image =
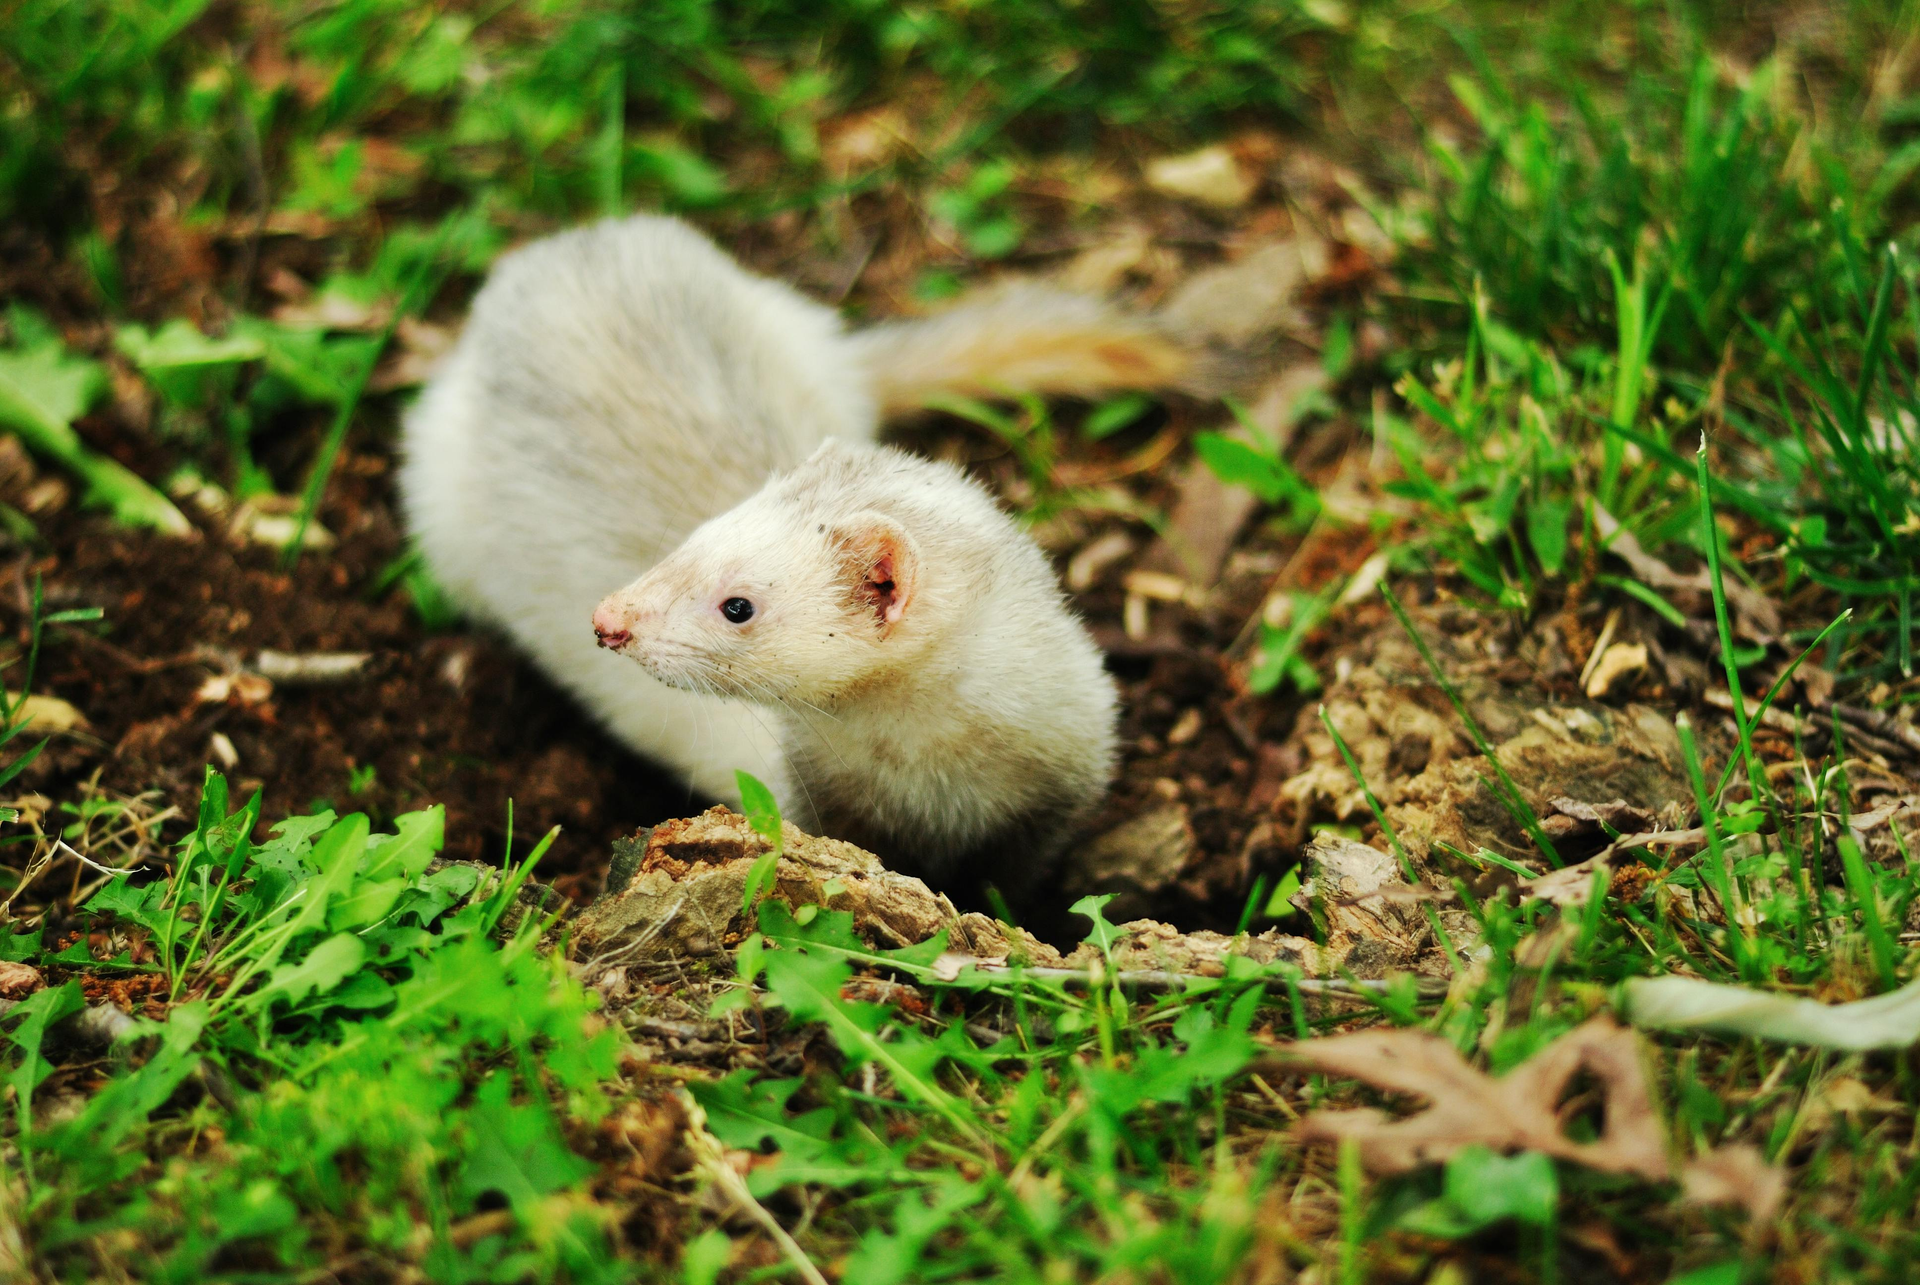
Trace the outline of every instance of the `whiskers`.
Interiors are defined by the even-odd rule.
[[[787,738],[766,722],[762,706],[725,687],[732,686],[761,697],[766,703],[777,705],[800,718],[787,698],[759,680],[741,684],[736,675],[724,674],[715,663],[704,657],[688,655],[685,659],[688,668],[682,673],[688,684],[688,689],[712,698],[744,713],[767,735],[789,782],[805,797],[807,808],[814,823],[819,820],[819,810],[806,780],[806,774],[799,770],[789,749]],[[715,715],[715,709],[710,706],[705,711],[709,724]],[[756,764],[739,767],[760,767]]]

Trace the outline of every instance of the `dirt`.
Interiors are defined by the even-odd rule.
[[[266,821],[321,806],[368,811],[377,821],[436,802],[447,806],[447,856],[497,860],[506,849],[510,799],[518,854],[555,824],[564,827],[542,868],[546,877],[573,897],[596,890],[612,839],[689,807],[689,795],[610,740],[577,708],[501,644],[479,633],[428,633],[399,589],[371,597],[366,588],[402,550],[385,454],[348,454],[321,518],[342,536],[338,547],[283,570],[275,548],[233,542],[220,522],[193,510],[201,538],[174,541],[124,529],[70,504],[34,515],[46,547],[14,550],[0,573],[0,620],[18,643],[26,641],[30,581],[40,576],[49,610],[100,607],[105,621],[49,628],[35,688],[68,700],[87,716],[87,733],[63,739],[24,778],[30,788],[59,799],[97,770],[103,790],[131,795],[154,787],[189,813],[197,804],[203,766],[220,758],[215,736],[225,737],[235,758],[227,773],[238,795],[263,790]],[[249,662],[261,650],[372,653],[363,673],[344,683],[254,690],[241,683],[223,699],[203,700],[203,689],[228,668],[223,655]],[[18,468],[0,489],[0,501],[24,508],[38,478]]]

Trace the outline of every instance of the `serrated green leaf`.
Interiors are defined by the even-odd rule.
[[[1091,920],[1092,926],[1085,940],[1093,944],[1105,954],[1110,952],[1114,944],[1126,934],[1107,921],[1103,912],[1105,907],[1113,898],[1113,894],[1085,895],[1068,908],[1071,913]]]
[[[156,882],[137,887],[131,884],[128,876],[121,875],[97,889],[84,905],[90,913],[110,913],[128,922],[157,931],[164,920],[164,912],[159,910],[159,903],[166,890],[166,884]]]
[[[13,1024],[8,1038],[19,1051],[19,1061],[1,1082],[14,1090],[16,1117],[20,1131],[25,1134],[31,1129],[31,1102],[33,1091],[54,1069],[40,1053],[45,1034],[52,1024],[84,1008],[85,1003],[78,981],[70,981],[59,987],[40,990],[19,1002],[6,1014],[5,1020]]]
[[[737,770],[735,774],[742,801],[742,812],[749,822],[750,827],[768,843],[776,855],[783,850],[782,818],[778,803],[770,789],[748,772]]]
[[[1510,1157],[1500,1155],[1483,1146],[1475,1145],[1464,1148],[1447,1161],[1441,1198],[1415,1207],[1402,1217],[1399,1225],[1406,1230],[1445,1239],[1463,1238],[1510,1218],[1538,1227],[1552,1221],[1558,1204],[1558,1180],[1551,1158],[1530,1150]]]
[[[788,1114],[787,1103],[805,1083],[802,1079],[756,1080],[754,1070],[742,1067],[717,1081],[691,1084],[690,1090],[707,1114],[709,1128],[716,1138],[730,1148],[759,1152],[768,1143],[781,1150],[804,1156],[817,1155],[830,1143],[834,1113],[827,1107],[796,1116]]]
[[[375,881],[359,880],[349,889],[335,898],[328,908],[327,926],[336,932],[357,929],[379,921],[388,915],[403,894],[410,890],[412,882],[404,877]]]
[[[329,992],[362,966],[366,956],[366,945],[357,935],[342,932],[322,941],[298,963],[275,967],[267,984],[247,998],[248,1007],[265,1008],[278,998],[297,1005],[314,995]]]
[[[17,303],[9,311],[10,324],[20,343],[12,350],[0,351],[0,422],[74,448],[81,444],[70,423],[88,411],[108,389],[106,370],[100,363],[68,353],[54,331]]]
[[[890,1072],[901,1093],[936,1110],[965,1135],[980,1139],[984,1134],[970,1112],[932,1081],[932,1071],[941,1054],[922,1035],[904,1028],[896,1028],[894,1041],[883,1041],[877,1036],[887,1011],[878,1006],[842,1000],[839,991],[852,974],[848,964],[790,949],[769,953],[764,964],[768,989],[797,1020],[823,1022],[844,1054],[860,1062],[874,1061]]]
[[[395,834],[370,837],[359,874],[362,879],[415,878],[420,876],[442,848],[444,841],[445,809],[442,804],[419,811],[405,814],[394,819]]]
[[[549,1112],[537,1098],[525,1104],[512,1103],[512,1078],[498,1071],[481,1084],[465,1120],[472,1139],[459,1179],[460,1193],[470,1201],[490,1192],[500,1192],[516,1210],[529,1211],[544,1197],[580,1181],[593,1172],[593,1166],[565,1146]]]

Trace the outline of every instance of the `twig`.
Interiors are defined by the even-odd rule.
[[[1222,979],[1197,974],[1160,970],[1116,970],[1102,977],[1102,985],[1110,982],[1146,990],[1166,991],[1179,990],[1196,981],[1218,981]],[[976,971],[997,976],[1017,975],[1055,981],[1070,986],[1086,986],[1090,980],[1087,970],[1033,966],[1019,967],[968,958]],[[1385,993],[1391,985],[1385,980],[1304,978],[1295,982],[1303,995],[1356,996]],[[1423,980],[1417,984],[1423,998],[1437,998],[1446,994],[1447,984]]]
[[[686,1114],[688,1143],[695,1155],[696,1165],[750,1218],[772,1238],[808,1285],[829,1285],[828,1281],[802,1248],[772,1214],[752,1194],[740,1176],[727,1161],[720,1143],[708,1130],[704,1111],[693,1097],[682,1088],[676,1094]]]
[[[345,682],[360,675],[373,656],[368,652],[332,652],[292,653],[263,649],[257,655],[251,668],[256,673],[279,685],[319,685]]]

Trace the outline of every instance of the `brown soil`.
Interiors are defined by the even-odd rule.
[[[103,624],[54,626],[47,635],[35,689],[69,700],[86,715],[92,735],[58,743],[27,776],[29,786],[55,798],[99,767],[104,789],[131,794],[158,786],[172,803],[193,809],[216,734],[225,735],[238,757],[228,774],[239,795],[262,789],[267,821],[320,806],[367,811],[377,820],[437,802],[448,808],[447,856],[496,859],[505,851],[509,800],[520,855],[553,824],[564,828],[542,867],[544,875],[576,898],[596,889],[611,839],[694,805],[685,792],[625,751],[503,645],[477,633],[433,634],[422,629],[402,591],[369,598],[365,588],[401,550],[384,453],[345,457],[322,520],[344,534],[338,547],[282,571],[276,549],[234,545],[217,521],[203,520],[198,541],[159,539],[69,507],[35,517],[48,549],[16,552],[5,574],[11,590],[0,593],[0,623],[24,642],[31,576],[42,576],[49,610],[98,606]],[[201,700],[201,687],[223,669],[216,650],[249,660],[262,648],[291,652],[364,651],[374,654],[362,677],[337,685],[275,687],[264,699]],[[20,507],[31,479],[16,473],[0,499]],[[349,778],[370,768],[374,775],[353,793]]]

